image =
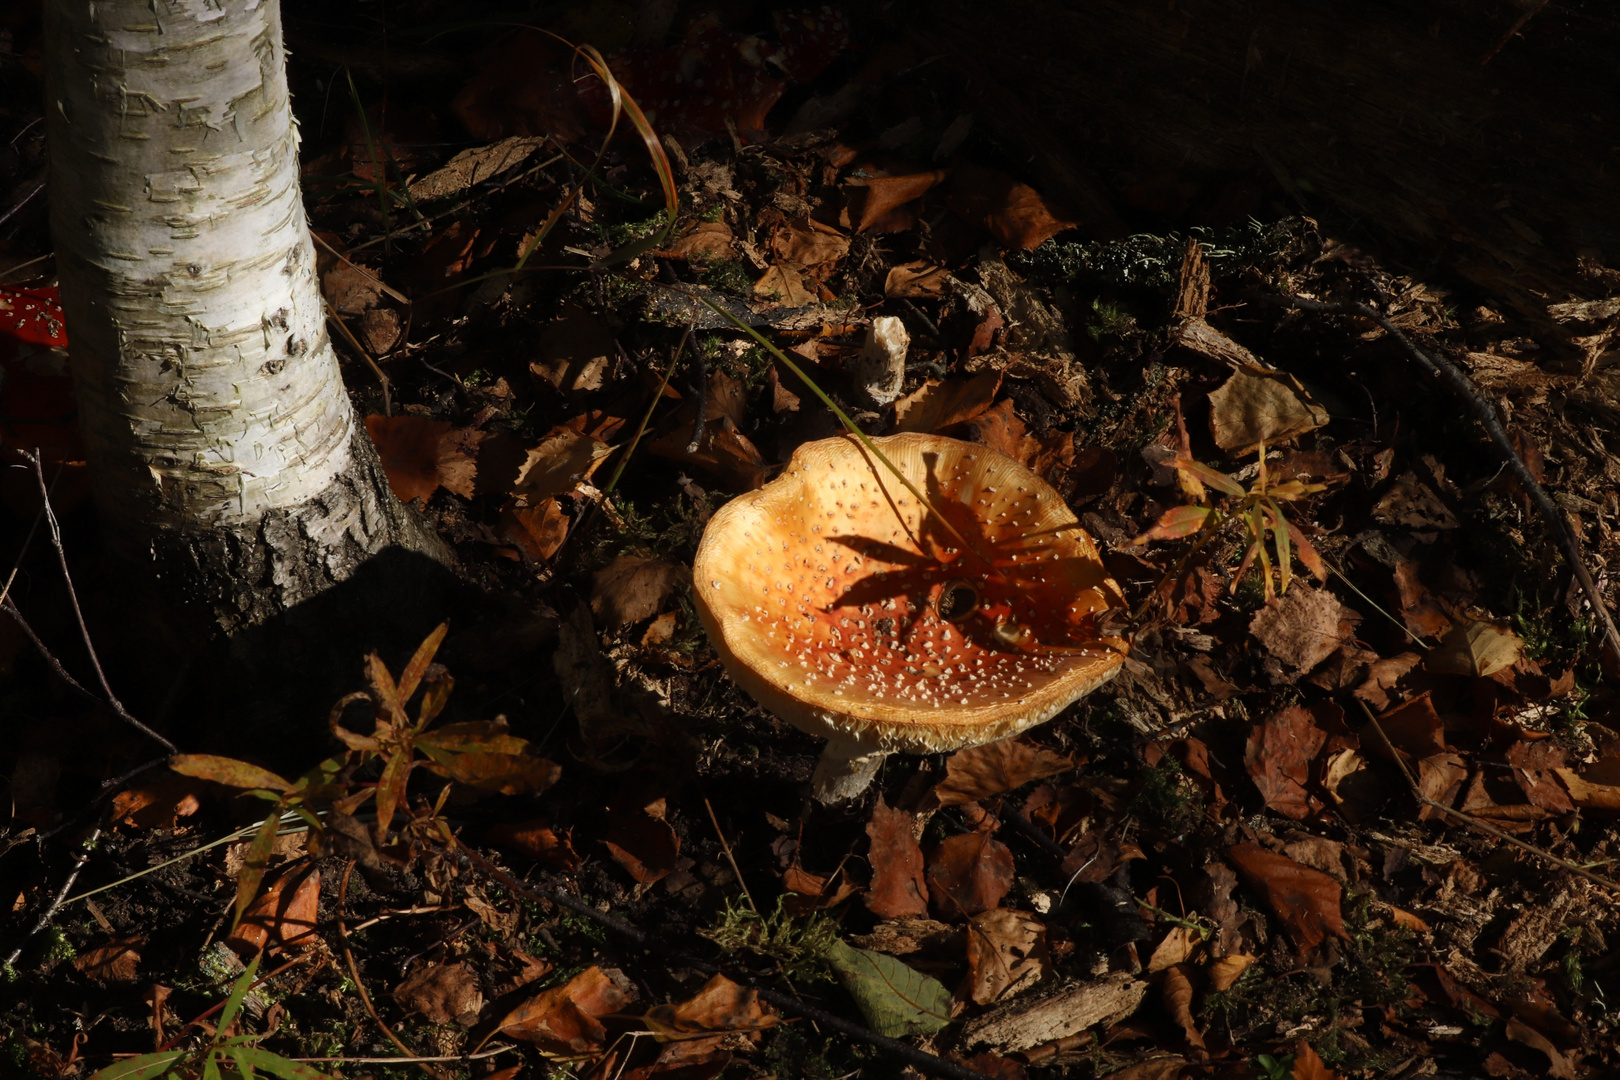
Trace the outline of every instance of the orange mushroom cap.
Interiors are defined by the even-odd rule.
[[[1106,574],[1094,545],[1062,498],[1028,468],[982,446],[939,436],[909,433],[871,440],[929,501],[925,507],[856,439],[845,435],[800,446],[780,478],[723,506],[708,523],[694,562],[696,606],[707,633],[733,678],[764,706],[805,731],[830,738],[829,756],[950,750],[995,741],[1047,720],[1112,676],[1124,660],[1125,643],[1099,633],[1098,616],[1124,604],[1118,585]]]

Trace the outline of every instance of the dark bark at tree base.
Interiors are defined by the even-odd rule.
[[[451,551],[414,510],[393,498],[374,447],[362,433],[354,441],[350,466],[316,499],[299,507],[271,512],[254,524],[201,532],[191,531],[166,534],[151,543],[152,571],[184,623],[206,622],[209,634],[235,635],[248,627],[263,624],[352,577],[366,561],[392,546],[419,553],[448,567],[456,562]]]

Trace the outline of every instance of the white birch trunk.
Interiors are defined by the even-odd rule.
[[[45,6],[51,221],[83,429],[105,532],[119,555],[154,565],[169,586],[208,606],[225,630],[261,621],[345,578],[369,555],[394,542],[442,556],[443,547],[394,499],[346,396],[330,342],[298,180],[297,135],[289,104],[278,0],[48,0]]]

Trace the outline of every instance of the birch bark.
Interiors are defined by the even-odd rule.
[[[104,531],[118,555],[154,567],[167,589],[205,606],[226,632],[258,623],[344,579],[370,555],[393,543],[448,558],[441,542],[394,498],[346,396],[328,336],[298,179],[297,134],[289,104],[278,0],[53,0],[45,5],[51,223],[83,430]]]

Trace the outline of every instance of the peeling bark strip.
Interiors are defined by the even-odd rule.
[[[225,627],[255,621],[345,576],[364,556],[392,542],[435,544],[377,480],[373,454],[358,430],[328,337],[298,180],[297,137],[289,104],[279,12],[276,0],[62,0],[45,5],[51,217],[83,430],[109,544],[127,558],[172,569],[190,563],[188,594],[210,603]],[[218,580],[246,563],[267,568],[247,583]]]

